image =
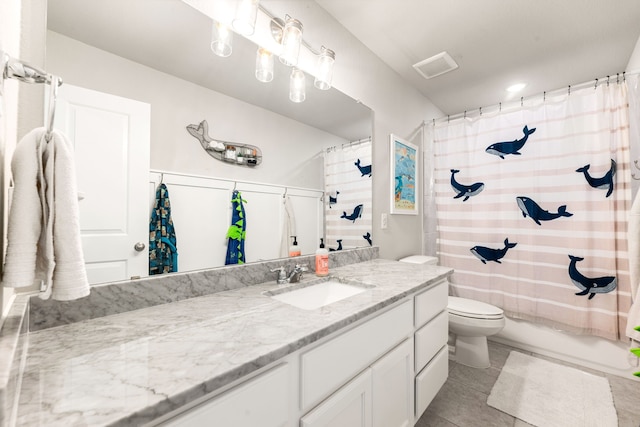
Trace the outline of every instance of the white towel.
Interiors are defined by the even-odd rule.
[[[32,131],[23,138],[16,148],[12,162],[12,169],[15,184],[12,204],[9,217],[8,242],[3,281],[6,287],[21,287],[42,284],[41,299],[72,300],[89,295],[90,290],[86,273],[80,237],[79,216],[73,147],[62,133],[54,131],[49,142],[44,139],[45,130],[40,128]]]
[[[3,274],[3,282],[5,287],[20,287],[31,286],[36,282],[35,275],[36,255],[38,251],[38,244],[43,224],[43,215],[39,190],[42,185],[39,175],[39,153],[40,141],[44,133],[42,130],[36,129],[27,134],[18,144],[14,153],[11,164],[14,185],[12,201],[9,215],[8,234],[8,243]]]
[[[289,257],[289,248],[293,241],[291,236],[296,236],[296,224],[292,205],[288,196],[283,196],[282,223],[282,231],[280,249],[280,257]]]

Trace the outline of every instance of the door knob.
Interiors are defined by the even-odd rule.
[[[145,248],[146,247],[144,243],[140,242],[138,242],[134,245],[134,249],[139,252],[143,251]]]

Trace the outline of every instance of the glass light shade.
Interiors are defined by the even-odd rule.
[[[255,74],[258,81],[265,82],[269,82],[273,80],[274,74],[274,61],[273,54],[269,51],[263,48],[258,48],[256,55],[256,69]]]
[[[303,27],[300,21],[287,16],[284,28],[283,29],[282,39],[281,43],[283,48],[280,57],[280,61],[287,66],[297,66],[300,49],[300,47],[302,40],[302,33]]]
[[[320,55],[318,56],[316,76],[314,82],[315,87],[321,90],[327,90],[331,88],[331,84],[333,71],[333,67],[335,60],[335,52],[322,46]]]
[[[293,68],[291,73],[290,80],[290,88],[289,99],[293,102],[299,103],[304,101],[306,97],[305,87],[306,81],[305,74],[300,70],[296,68]]]
[[[235,17],[232,23],[234,29],[241,34],[246,35],[250,35],[254,34],[259,4],[259,0],[240,0],[237,7]]]
[[[212,31],[211,48],[214,53],[215,54],[222,57],[228,57],[232,52],[232,46],[233,32],[229,28],[222,24],[214,20],[212,27]]]

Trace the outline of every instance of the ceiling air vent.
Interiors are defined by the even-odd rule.
[[[447,52],[442,52],[413,65],[417,72],[421,74],[424,78],[429,79],[440,75],[458,68],[458,64],[453,59]]]

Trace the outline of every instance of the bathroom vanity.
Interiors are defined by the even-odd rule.
[[[323,426],[330,420],[338,425],[388,426],[413,425],[446,380],[448,363],[446,310],[450,269],[437,266],[412,265],[379,259],[332,268],[330,276],[366,290],[315,309],[302,309],[270,296],[284,287],[268,277],[266,282],[188,299],[30,332],[21,367],[15,418],[17,425],[144,425]],[[308,273],[302,286],[318,279]]]

